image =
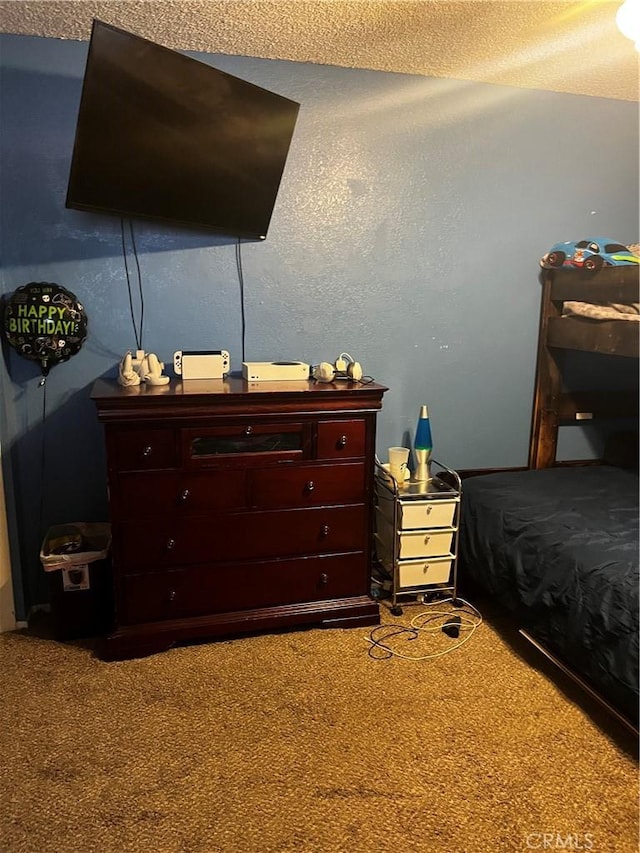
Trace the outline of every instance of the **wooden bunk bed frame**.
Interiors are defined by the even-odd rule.
[[[640,323],[622,320],[593,320],[581,317],[561,315],[563,303],[570,300],[591,303],[638,303],[639,297],[640,267],[635,266],[605,267],[594,273],[572,269],[544,270],[537,362],[528,468],[534,469],[547,468],[555,465],[559,427],[563,424],[590,421],[599,418],[638,418],[638,386],[626,391],[601,391],[573,394],[564,392],[562,386],[562,369],[559,360],[562,349],[638,358]]]
[[[573,350],[638,359],[640,323],[622,320],[593,320],[575,316],[563,316],[563,302],[578,301],[589,303],[635,303],[639,302],[640,270],[638,266],[606,267],[594,273],[570,269],[545,270],[543,277],[538,349],[528,467],[533,470],[557,466],[556,458],[559,429],[560,425],[609,418],[638,418],[638,386],[624,391],[599,390],[585,393],[568,393],[563,390],[561,356],[563,350]],[[518,632],[547,658],[638,736],[638,729],[608,701],[527,632],[522,629]]]

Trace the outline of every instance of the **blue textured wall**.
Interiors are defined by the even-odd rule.
[[[246,357],[253,360],[298,359],[315,363],[347,350],[389,391],[379,420],[378,449],[411,440],[420,403],[429,403],[437,457],[458,468],[526,465],[539,312],[538,260],[554,241],[603,234],[627,243],[638,241],[638,106],[631,103],[489,85],[236,57],[197,55],[198,59],[302,103],[299,118],[267,241],[242,244],[247,329]],[[0,428],[11,515],[19,598],[24,580],[27,605],[46,597],[37,553],[43,532],[51,523],[106,518],[103,436],[88,395],[95,377],[114,374],[122,352],[135,346],[128,299],[119,220],[63,208],[87,45],[73,42],[0,35],[2,294],[31,281],[54,281],[74,292],[87,309],[90,334],[78,356],[54,369],[43,389],[35,366],[5,349],[0,375],[3,404]],[[134,227],[145,301],[144,347],[170,363],[174,349],[227,348],[237,370],[241,363],[240,300],[234,240],[135,221]],[[566,453],[583,455],[583,447],[572,439]]]

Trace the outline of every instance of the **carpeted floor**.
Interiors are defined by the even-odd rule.
[[[484,622],[460,650],[427,661],[373,660],[366,639],[370,629],[302,631],[182,647],[141,660],[106,664],[95,657],[90,641],[62,644],[26,631],[0,635],[1,780],[0,847],[4,853],[398,853],[490,853],[550,849],[629,853],[638,851],[638,784],[635,740],[617,724],[532,665],[495,625]],[[418,657],[456,642],[440,634],[401,643],[404,651]],[[406,624],[420,609],[409,608],[395,621],[383,606],[384,623]]]

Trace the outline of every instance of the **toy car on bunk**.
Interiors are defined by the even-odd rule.
[[[640,264],[640,257],[632,253],[629,248],[608,238],[597,237],[578,241],[572,241],[557,243],[541,258],[540,265],[544,268],[550,269],[564,267],[572,267],[595,272],[605,266],[616,266]]]

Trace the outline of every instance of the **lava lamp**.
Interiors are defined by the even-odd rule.
[[[432,437],[428,409],[426,405],[421,406],[415,435],[414,448],[416,460],[416,467],[414,477],[417,482],[428,482],[430,478],[429,473],[429,466],[432,450]]]

